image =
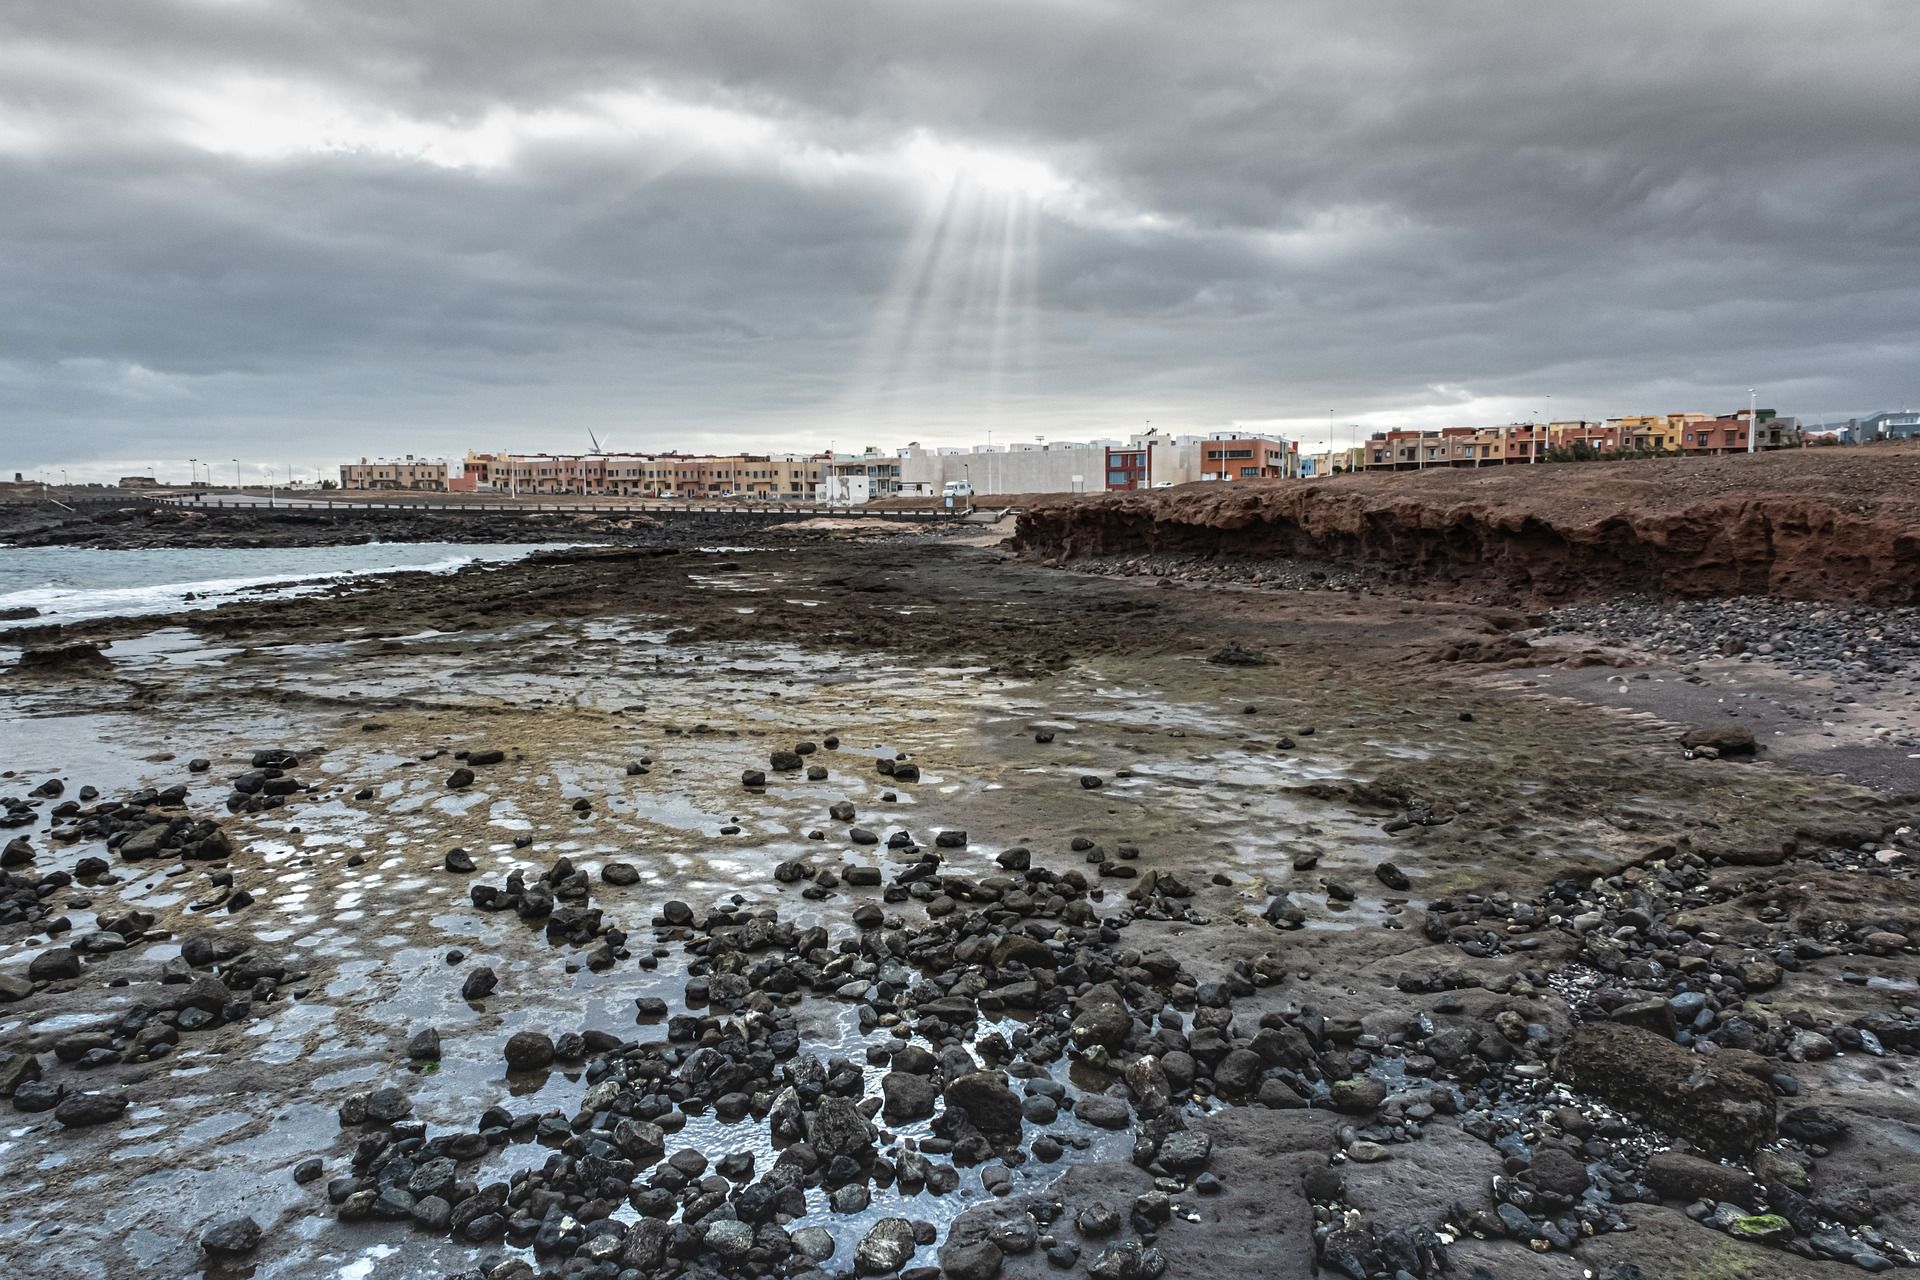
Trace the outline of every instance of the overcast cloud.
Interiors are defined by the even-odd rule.
[[[184,474],[187,456],[312,469],[361,455],[586,446],[589,429],[620,449],[796,448],[1114,435],[1151,423],[1177,431],[1265,423],[1313,441],[1362,427],[1734,407],[1757,385],[1764,403],[1817,419],[1920,401],[1920,7],[1907,0],[1614,0],[1598,5],[1372,0],[1368,3],[827,0],[511,3],[501,0],[10,0],[0,18],[0,470]]]

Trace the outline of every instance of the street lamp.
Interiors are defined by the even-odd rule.
[[[242,488],[241,480],[240,465],[238,458],[231,460],[235,467],[236,481],[236,492]]]
[[[190,475],[189,488],[194,487],[198,482],[197,458],[190,458]]]
[[[1748,444],[1748,453],[1757,452],[1757,390],[1750,387],[1749,392],[1750,402]]]

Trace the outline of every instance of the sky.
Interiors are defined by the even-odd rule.
[[[1738,408],[1756,386],[1762,406],[1819,420],[1920,403],[1920,7],[1907,0],[1618,0],[1586,5],[1420,0],[1109,3],[1102,0],[566,0],[11,0],[0,8],[0,474],[185,478],[191,457],[243,475],[313,475],[356,457],[493,450],[835,450],[1245,428],[1282,432],[1312,447],[1373,429]]]

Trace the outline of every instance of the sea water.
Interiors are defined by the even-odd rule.
[[[0,546],[0,614],[23,607],[38,610],[35,616],[0,622],[0,629],[114,616],[131,616],[212,607],[236,599],[296,595],[316,590],[339,579],[402,570],[448,573],[474,562],[512,560],[558,544],[467,544],[423,542],[253,549],[235,548],[158,548],[119,550],[68,547],[22,548]]]

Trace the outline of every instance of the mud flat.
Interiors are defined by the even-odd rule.
[[[1916,802],[1900,771],[1907,729],[1821,742],[1769,732],[1792,718],[1750,687],[1622,706],[1621,686],[1764,679],[1825,711],[1867,691],[1895,712],[1912,675],[1905,647],[1832,668],[1821,619],[1766,654],[1714,652],[1626,607],[1612,619],[1387,593],[1080,574],[928,534],[850,543],[826,531],[563,552],[425,581],[356,580],[309,598],[9,634],[0,699],[7,851],[0,919],[0,1250],[21,1276],[590,1277],[885,1275],[1837,1277],[1909,1266],[1920,1243]]]

